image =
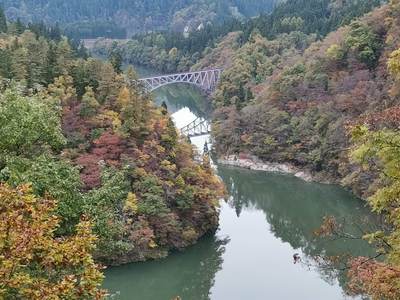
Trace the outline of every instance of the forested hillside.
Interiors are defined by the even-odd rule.
[[[202,24],[209,22],[221,22],[225,19],[234,17],[239,19],[270,11],[274,4],[275,0],[194,0],[103,0],[72,0],[68,1],[58,0],[28,0],[23,1],[17,0],[1,0],[0,5],[4,6],[7,16],[13,20],[20,18],[23,23],[44,21],[48,24],[60,23],[67,33],[75,38],[90,38],[103,36],[117,38],[123,38],[134,33],[169,29],[182,32],[186,27],[190,30],[195,30]]]
[[[270,14],[265,14],[245,22],[235,19],[228,20],[222,24],[210,24],[199,30],[193,32],[188,36],[178,32],[157,32],[150,34],[135,35],[131,40],[115,43],[111,40],[101,39],[97,41],[93,50],[97,54],[106,55],[111,51],[117,50],[127,63],[139,64],[166,72],[186,71],[203,57],[207,56],[221,39],[231,32],[239,31],[242,35],[236,40],[242,45],[248,41],[252,32],[256,31],[266,38],[273,39],[281,34],[293,32],[300,32],[304,34],[315,34],[315,38],[319,39],[340,26],[348,24],[352,19],[368,12],[380,5],[381,0],[357,0],[343,1],[321,0],[296,0],[280,2]]]
[[[215,65],[215,61],[226,66],[221,83],[215,94],[214,103],[216,110],[215,137],[219,141],[216,145],[219,153],[235,153],[246,152],[267,160],[289,162],[309,169],[317,174],[321,172],[332,179],[347,178],[351,173],[352,183],[355,184],[354,170],[346,164],[349,141],[346,129],[347,122],[372,112],[383,110],[396,104],[396,98],[389,94],[391,84],[386,65],[388,55],[396,49],[396,38],[389,24],[380,21],[388,18],[388,10],[386,6],[327,35],[324,40],[318,41],[316,35],[296,30],[279,34],[273,39],[268,39],[261,35],[259,31],[253,31],[248,41],[240,47],[233,41],[232,49],[236,49],[230,57],[217,54],[226,51],[231,46],[225,42],[198,63],[197,68]],[[369,193],[361,187],[360,191]]]
[[[340,19],[310,19],[294,17],[275,20],[275,24],[292,24],[284,30],[278,26],[267,26],[265,22],[252,22],[253,28],[246,42],[241,43],[246,32],[230,33],[194,67],[203,68],[214,65],[225,66],[223,77],[213,99],[215,107],[213,129],[217,154],[221,156],[231,155],[237,159],[257,157],[267,162],[287,163],[311,172],[316,180],[339,183],[352,189],[357,194],[368,200],[372,210],[383,215],[390,228],[388,236],[383,232],[372,233],[364,236],[377,247],[377,257],[386,256],[385,262],[377,261],[373,258],[356,258],[349,263],[351,281],[349,287],[352,292],[369,294],[374,299],[399,299],[399,220],[398,163],[400,159],[399,148],[399,97],[400,1],[393,0],[358,19],[353,19],[354,15],[351,10]],[[340,231],[340,224],[328,217],[322,231],[328,235]],[[302,2],[305,8],[304,13],[315,12],[318,6]],[[337,25],[350,21],[349,25],[327,33]],[[291,6],[302,1],[288,1],[286,5]],[[341,1],[332,1],[330,5],[340,5]],[[318,35],[329,33],[320,41]]]
[[[193,162],[194,151],[191,145],[179,136],[167,111],[154,105],[151,98],[139,85],[132,83],[136,76],[133,68],[123,75],[110,64],[98,60],[80,58],[65,37],[50,38],[51,29],[35,33],[29,30],[17,30],[21,24],[0,24],[0,58],[0,174],[1,218],[0,233],[2,237],[1,251],[11,263],[0,264],[0,298],[40,299],[37,289],[44,298],[52,293],[76,300],[79,293],[89,300],[102,293],[96,290],[96,285],[102,278],[91,257],[108,264],[118,264],[166,256],[170,250],[184,248],[194,243],[206,233],[215,229],[218,224],[218,201],[223,194],[222,184],[214,175],[207,159],[201,164]],[[25,252],[20,252],[23,243]]]
[[[383,230],[377,231],[369,224],[353,223],[362,236],[346,233],[344,221],[326,215],[320,229],[315,228],[313,238],[327,237],[337,241],[364,239],[368,241],[376,254],[369,257],[351,257],[348,253],[332,257],[316,257],[314,263],[326,273],[339,273],[337,265],[345,261],[340,269],[348,274],[347,293],[354,295],[364,295],[374,300],[399,300],[400,294],[400,0],[289,0],[279,2],[271,13],[245,20],[241,18],[269,10],[275,2],[238,0],[154,1],[126,0],[55,1],[39,0],[13,1],[3,0],[7,14],[16,22],[8,22],[0,7],[0,196],[2,200],[0,204],[0,298],[45,299],[55,293],[67,299],[102,299],[106,292],[100,289],[102,278],[100,262],[110,265],[165,257],[170,251],[184,249],[218,227],[218,200],[224,196],[224,188],[213,172],[207,155],[201,163],[195,161],[196,151],[177,131],[165,106],[155,107],[150,96],[136,80],[138,76],[132,67],[122,73],[122,61],[154,68],[164,73],[218,67],[224,69],[216,91],[210,97],[213,106],[212,131],[214,154],[224,160],[280,164],[304,171],[315,181],[340,184],[365,200],[373,212],[381,216]],[[44,23],[23,25],[31,20],[43,20],[49,24],[58,21],[72,34],[79,37],[105,35],[113,37],[136,33],[131,39],[119,43],[109,39],[99,39],[95,46],[96,53],[110,57],[108,63],[89,57],[86,50],[62,35],[59,26],[48,26]],[[294,262],[309,268],[313,265],[294,254]],[[280,226],[286,229],[288,223],[277,217]],[[181,33],[187,25],[193,30],[189,33]]]

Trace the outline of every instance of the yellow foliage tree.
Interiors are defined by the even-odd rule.
[[[344,58],[345,54],[344,49],[343,51],[342,47],[337,44],[333,44],[327,49],[326,53],[327,57],[331,60],[336,61],[340,61]]]
[[[400,80],[400,49],[399,49],[391,53],[389,60],[388,61],[388,67],[389,71],[393,77],[397,80]]]
[[[138,205],[137,198],[135,194],[131,192],[129,192],[127,198],[125,202],[124,209],[125,212],[131,212],[135,214],[137,213],[138,209]]]
[[[74,87],[73,86],[73,79],[71,76],[65,75],[67,76],[61,76],[55,79],[54,83],[49,85],[47,90],[49,94],[55,101],[55,102],[66,103],[71,99],[76,98],[76,91]]]
[[[103,278],[99,267],[93,260],[91,253],[94,249],[96,238],[92,233],[90,222],[83,220],[76,226],[76,235],[65,237],[55,237],[54,234],[59,224],[59,220],[53,212],[56,207],[55,201],[47,197],[37,198],[32,193],[31,187],[27,185],[20,186],[14,189],[7,185],[1,184],[0,190],[0,299],[101,299],[105,298],[105,292],[99,288]]]
[[[400,94],[400,49],[393,51],[390,56],[387,63],[389,72],[392,76],[395,81],[390,90],[390,95],[395,98],[399,96]]]
[[[128,88],[126,87],[124,87],[120,90],[119,95],[117,101],[118,104],[120,108],[124,108],[125,107],[129,104],[130,100],[130,92]]]
[[[400,14],[400,0],[391,0],[390,2],[390,6],[392,14],[395,16],[399,16]]]

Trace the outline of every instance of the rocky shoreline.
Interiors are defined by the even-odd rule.
[[[282,164],[262,161],[258,158],[254,156],[239,157],[235,155],[230,155],[222,157],[217,160],[218,164],[238,167],[252,170],[269,172],[273,172],[285,174],[290,174],[303,180],[307,182],[320,181],[315,179],[313,175],[309,172],[300,169],[292,165],[288,164]]]

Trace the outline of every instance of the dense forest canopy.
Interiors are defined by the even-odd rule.
[[[287,163],[308,171],[318,180],[340,183],[368,201],[372,210],[382,215],[390,230],[364,234],[364,238],[377,247],[377,257],[367,258],[363,257],[351,259],[348,264],[350,282],[349,291],[355,294],[366,294],[375,299],[400,299],[399,232],[399,156],[400,54],[400,1],[394,0],[358,18],[354,18],[356,10],[343,11],[334,17],[316,18],[312,17],[324,1],[286,1],[286,6],[294,8],[296,4],[302,3],[304,10],[299,7],[296,11],[304,13],[303,17],[281,15],[279,6],[274,12],[281,18],[265,22],[253,20],[249,36],[243,41],[246,32],[229,33],[194,67],[201,68],[217,65],[225,67],[221,82],[213,97],[214,109],[213,135],[215,139],[215,149],[220,156],[246,158],[258,157],[267,162]],[[332,236],[339,231],[341,225],[328,217],[322,228],[323,235]],[[369,5],[378,6],[380,2],[353,1],[362,11]],[[329,6],[343,4],[343,1],[330,1]],[[349,24],[335,30],[339,24]]]
[[[256,31],[266,38],[273,39],[282,34],[294,31],[310,34],[314,33],[318,39],[341,26],[348,24],[351,20],[368,12],[381,4],[381,0],[357,0],[343,1],[321,0],[292,0],[278,3],[272,12],[246,21],[235,19],[229,19],[219,24],[215,23],[206,25],[203,29],[191,32],[188,36],[178,32],[157,32],[149,34],[140,34],[133,36],[131,40],[120,42],[119,52],[127,63],[139,64],[157,69],[163,72],[185,71],[192,67],[200,58],[208,54],[224,36],[233,31],[241,32],[241,37],[237,40],[241,45],[248,41],[252,33]],[[94,51],[99,54],[106,55],[115,48],[112,41],[101,39],[95,45]]]
[[[136,82],[137,74],[131,67],[124,73],[114,64],[87,57],[85,52],[73,47],[68,39],[55,30],[42,24],[26,27],[20,22],[1,22],[4,17],[0,10],[0,227],[0,299],[46,299],[55,294],[61,298],[76,299],[100,299],[106,295],[99,288],[102,278],[101,269],[93,259],[111,265],[164,257],[172,250],[184,249],[218,226],[218,201],[224,194],[223,185],[214,174],[207,157],[201,162],[194,162],[195,151],[185,138],[179,135],[166,108],[155,106],[150,95]]]
[[[7,254],[7,264],[0,264],[0,297],[44,298],[56,292],[72,298],[85,291],[88,298],[103,297],[99,267],[93,260],[114,264],[164,257],[169,251],[187,247],[218,226],[218,200],[224,193],[221,183],[214,174],[207,155],[201,163],[194,161],[195,150],[184,138],[180,137],[165,106],[158,108],[136,80],[138,76],[132,67],[122,73],[122,59],[168,72],[217,66],[225,68],[221,80],[211,99],[214,111],[212,129],[216,154],[227,159],[260,159],[266,162],[289,164],[310,173],[315,180],[342,184],[367,201],[372,211],[381,215],[387,230],[363,233],[363,238],[376,247],[376,256],[351,258],[347,263],[350,293],[367,295],[373,299],[400,299],[400,152],[400,0],[383,1],[375,0],[287,0],[277,5],[273,12],[245,21],[239,18],[271,7],[271,1],[231,1],[101,1],[42,1],[3,1],[8,15],[17,20],[9,23],[0,8],[0,196],[2,200],[0,214],[1,251]],[[182,30],[187,18],[202,22],[213,21],[219,14],[224,21],[218,25],[204,25],[187,35],[168,31],[137,35],[123,43],[102,39],[94,46],[97,53],[109,55],[109,63],[90,58],[83,47],[63,36],[58,26],[50,27],[44,23],[26,25],[22,22],[40,18],[49,23],[59,20],[79,27],[80,21],[95,22],[102,18],[119,29],[136,32],[164,27]],[[334,238],[343,227],[328,215],[317,234]],[[24,253],[29,259],[21,258],[14,245],[25,243]],[[135,18],[130,18],[148,11],[155,18]],[[77,258],[67,250],[71,247],[79,250]],[[39,297],[34,293],[39,287],[43,288]],[[26,237],[32,234],[36,238],[31,242]],[[16,267],[18,272],[8,276]]]
[[[219,22],[228,18],[243,18],[253,16],[265,12],[269,12],[273,7],[275,0],[150,0],[72,0],[68,1],[58,0],[23,0],[1,0],[0,4],[4,6],[7,16],[13,20],[20,19],[23,23],[43,21],[49,24],[60,23],[70,35],[76,38],[90,38],[103,36],[117,38],[121,38],[134,33],[170,29],[181,32],[187,27],[192,30],[196,29],[200,25],[209,22]]]

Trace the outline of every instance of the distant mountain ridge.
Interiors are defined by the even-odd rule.
[[[81,38],[90,38],[102,36],[115,37],[121,37],[130,36],[136,33],[143,32],[172,29],[178,31],[193,30],[207,22],[221,21],[233,17],[249,17],[271,11],[277,0],[83,0],[71,0],[67,1],[61,0],[0,0],[0,4],[4,7],[8,18],[14,20],[18,18],[27,23],[42,21],[46,23],[59,23],[74,36]]]

